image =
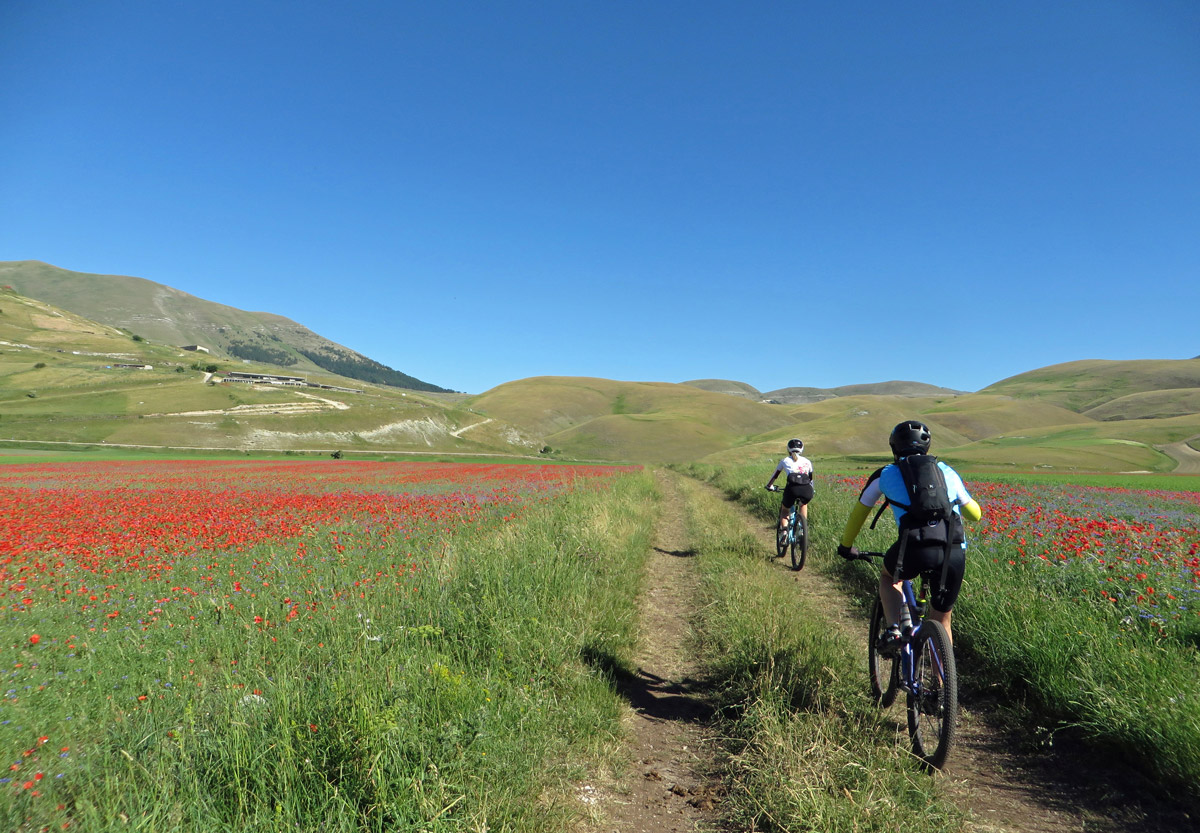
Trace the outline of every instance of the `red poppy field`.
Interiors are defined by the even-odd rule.
[[[1194,641],[1200,634],[1200,492],[1145,490],[1113,487],[977,483],[973,485],[973,495],[987,506],[988,519],[975,536],[978,549],[991,552],[993,563],[1016,572],[1033,572],[1084,600],[1091,600],[1120,612],[1123,617],[1135,617],[1159,635],[1183,642]]]
[[[0,465],[0,651],[4,652],[0,695],[0,749],[7,755],[0,778],[0,797],[56,802],[65,826],[79,816],[71,797],[97,765],[105,734],[116,724],[150,720],[156,709],[178,723],[208,691],[236,695],[242,705],[284,696],[311,676],[295,671],[332,646],[382,640],[372,620],[403,610],[416,590],[459,544],[505,526],[519,526],[528,510],[629,470],[618,467],[356,462],[206,462]],[[309,733],[328,731],[315,712],[301,721]],[[428,636],[442,629],[425,624],[412,632]],[[172,743],[179,727],[158,740]]]
[[[1106,607],[1135,618],[1158,635],[1194,644],[1200,636],[1200,492],[1174,491],[1055,484],[969,481],[970,494],[984,507],[984,521],[969,530],[971,569],[982,569],[981,558],[1014,581],[1023,576],[1034,581],[1044,590]],[[856,491],[862,485],[858,479],[843,478],[843,488]]]
[[[1200,777],[1200,568],[1200,493],[1028,480],[989,481],[965,476],[966,487],[983,508],[983,520],[967,526],[968,546],[966,576],[955,610],[955,646],[971,685],[987,688],[1030,710],[1024,720],[1050,737],[1062,731],[1121,753],[1167,783],[1193,786]],[[863,478],[838,478],[832,497],[841,518],[846,518]],[[886,547],[894,535],[893,526],[882,523],[859,544]],[[857,575],[860,567],[842,568]]]

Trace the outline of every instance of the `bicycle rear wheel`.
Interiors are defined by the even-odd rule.
[[[909,693],[907,701],[908,725],[914,753],[929,767],[942,769],[955,740],[958,708],[956,666],[951,642],[943,626],[938,622],[926,620],[921,625],[913,646],[914,688],[916,693]]]
[[[880,600],[876,598],[870,621],[868,644],[868,665],[872,695],[882,708],[887,708],[895,701],[899,683],[899,658],[887,658],[880,655],[876,648],[878,640],[888,626]]]
[[[797,571],[802,569],[805,562],[807,550],[807,533],[806,526],[802,518],[797,515],[792,538],[790,545],[791,561],[792,568]]]

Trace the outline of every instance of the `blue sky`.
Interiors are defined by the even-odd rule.
[[[0,0],[0,260],[42,260],[70,270],[145,277],[225,305],[281,314],[387,365],[438,385],[474,393],[529,375],[575,375],[639,381],[740,380],[763,390],[908,379],[971,391],[1023,371],[1077,359],[1193,358],[1200,351],[1200,4],[1188,0],[1044,2],[448,2],[257,0]]]

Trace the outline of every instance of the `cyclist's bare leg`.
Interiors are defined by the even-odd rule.
[[[778,529],[786,529],[788,516],[790,512],[789,508],[781,504],[778,525]]]
[[[952,645],[953,639],[951,627],[951,621],[952,611],[940,611],[930,605],[927,615],[928,619],[941,623],[945,629]]]
[[[889,625],[898,624],[900,617],[900,612],[903,601],[902,583],[896,581],[887,570],[883,569],[880,576],[879,592],[886,620]]]
[[[808,509],[808,504],[801,504],[799,507],[799,514],[805,524],[807,529]]]

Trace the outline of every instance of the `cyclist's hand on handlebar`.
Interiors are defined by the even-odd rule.
[[[856,547],[851,546],[839,545],[837,549],[838,555],[847,560],[856,560],[859,556],[859,552]]]

